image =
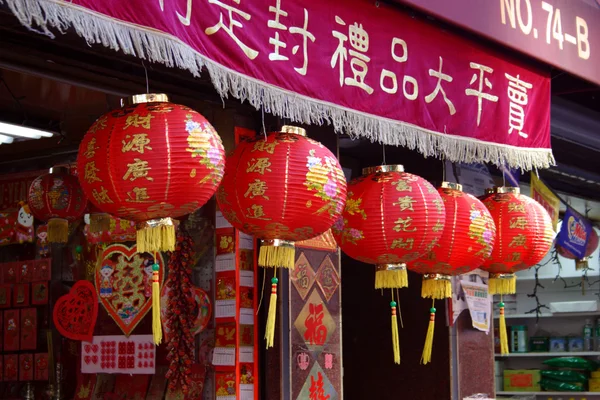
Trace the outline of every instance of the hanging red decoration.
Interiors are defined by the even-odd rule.
[[[64,295],[57,300],[54,306],[53,313],[53,318],[54,324],[61,335],[71,340],[91,341],[92,339],[98,312],[98,298],[93,284],[86,280],[80,280],[75,283],[68,294]]]
[[[575,260],[576,262],[576,269],[579,270],[589,269],[588,263],[589,257],[595,252],[599,245],[599,238],[597,233],[595,229],[592,229],[588,242],[586,246],[585,257],[581,259],[579,259],[572,253],[567,249],[557,244],[555,246],[558,254],[568,259]]]
[[[126,220],[138,222],[137,247],[139,252],[172,251],[175,247],[175,222],[171,220],[192,212],[206,203],[213,195],[222,178],[224,167],[224,150],[219,136],[207,120],[200,114],[185,106],[169,103],[166,95],[147,94],[135,96],[130,99],[130,104],[101,116],[87,132],[80,145],[77,163],[81,185],[92,203],[98,210]]]
[[[445,224],[445,209],[441,196],[429,182],[422,178],[405,172],[402,165],[386,165],[363,169],[363,176],[352,181],[348,186],[348,197],[342,217],[336,222],[332,230],[338,244],[347,255],[362,262],[376,265],[375,287],[379,289],[388,288],[393,289],[407,286],[406,263],[412,262],[433,249],[442,236]],[[397,306],[392,289],[392,300],[390,304],[392,315],[392,337],[395,363],[400,364],[399,342],[396,312]]]
[[[295,259],[294,242],[312,238],[328,231],[341,213],[346,199],[346,184],[343,172],[336,157],[320,143],[306,137],[306,130],[296,127],[284,126],[281,132],[271,133],[266,139],[261,137],[240,144],[228,159],[223,181],[217,195],[218,205],[226,219],[236,228],[243,232],[262,239],[258,263],[262,267],[293,268]],[[271,302],[267,324],[267,346],[272,347],[277,286],[277,278],[273,277]]]
[[[50,243],[66,243],[68,240],[68,224],[82,217],[85,211],[87,203],[87,199],[76,177],[69,174],[67,170],[63,168],[52,168],[48,174],[38,177],[31,183],[28,194],[28,203],[29,209],[36,219],[48,222],[47,236]]]

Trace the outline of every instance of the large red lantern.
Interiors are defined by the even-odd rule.
[[[592,229],[588,242],[587,242],[585,254],[583,258],[579,259],[571,252],[567,249],[557,244],[555,246],[558,254],[567,259],[575,260],[576,270],[584,270],[589,268],[588,263],[589,258],[594,252],[598,248],[599,242],[599,238],[597,233],[595,229]]]
[[[424,275],[422,290],[422,297],[437,299],[449,298],[452,296],[451,289],[451,276],[464,274],[480,267],[491,255],[495,240],[496,232],[495,224],[488,210],[482,202],[475,197],[462,191],[462,185],[454,183],[444,182],[438,191],[444,203],[446,212],[445,227],[443,234],[432,250],[417,260],[407,264],[408,269]]]
[[[363,169],[363,176],[353,180],[348,186],[348,197],[342,217],[335,224],[332,231],[342,250],[349,256],[360,261],[376,266],[375,285],[377,289],[389,288],[393,289],[407,286],[406,264],[417,259],[434,248],[442,236],[445,223],[445,208],[441,197],[432,185],[421,177],[404,172],[403,165],[384,165]],[[397,304],[392,290],[391,309],[392,317],[392,339],[395,363],[400,364],[399,341],[397,321]]]
[[[68,223],[82,217],[86,209],[87,203],[86,197],[76,177],[68,173],[67,169],[59,168],[52,168],[49,174],[43,175],[37,178],[31,183],[28,194],[28,205],[31,212],[35,218],[48,222],[48,241],[56,243],[66,243],[68,240]]]
[[[305,129],[285,125],[280,132],[270,134],[266,139],[259,137],[253,140],[240,143],[228,159],[222,184],[217,195],[218,205],[225,218],[235,227],[243,232],[262,239],[258,262],[261,267],[293,268],[295,259],[294,242],[315,237],[329,230],[341,213],[346,200],[346,182],[341,168],[335,156],[323,145],[306,137]],[[272,293],[267,324],[267,347],[272,347],[274,332],[277,276],[272,277]]]
[[[89,199],[97,209],[119,218],[138,222],[137,246],[138,252],[157,251],[173,251],[175,247],[175,222],[171,220],[192,212],[202,206],[213,196],[222,178],[224,167],[224,151],[220,138],[209,122],[199,113],[185,106],[169,103],[166,95],[147,94],[132,97],[128,105],[103,115],[90,128],[81,143],[78,156],[78,168],[80,182]]]

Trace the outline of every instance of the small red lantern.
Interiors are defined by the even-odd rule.
[[[270,134],[266,139],[260,138],[240,143],[228,159],[222,184],[217,195],[218,205],[225,218],[236,228],[246,233],[262,239],[258,263],[262,267],[293,268],[295,261],[294,242],[312,238],[328,231],[341,213],[346,199],[346,182],[337,158],[323,145],[306,137],[305,129],[285,125],[280,132]],[[273,346],[277,284],[277,276],[272,278],[272,292],[266,334],[268,348]]]
[[[407,264],[408,269],[424,275],[422,289],[422,297],[426,298],[441,299],[451,297],[451,276],[464,274],[480,267],[491,254],[495,242],[496,230],[492,217],[483,203],[475,197],[462,191],[462,185],[454,183],[444,182],[438,191],[444,203],[446,212],[445,227],[442,237],[430,252],[417,260]]]
[[[206,203],[213,195],[222,178],[224,167],[224,150],[219,136],[207,120],[200,114],[185,106],[169,103],[166,95],[147,94],[131,97],[130,104],[101,116],[87,132],[81,143],[78,156],[78,168],[81,185],[95,207],[101,211],[122,219],[138,222],[137,247],[138,252],[171,251],[175,250],[175,223],[171,218],[177,218],[192,212]]]
[[[594,252],[598,248],[599,242],[599,238],[597,233],[595,229],[592,229],[586,248],[585,255],[583,259],[579,259],[572,253],[567,249],[557,244],[555,246],[558,254],[565,258],[577,261],[576,262],[576,270],[584,270],[589,268],[588,263],[589,258]]]
[[[342,217],[337,221],[332,230],[338,244],[347,255],[362,262],[376,265],[375,289],[407,287],[406,264],[417,259],[434,248],[442,236],[445,223],[445,211],[442,199],[433,186],[423,178],[405,172],[402,165],[385,165],[364,169],[362,177],[353,180],[348,186],[348,197]],[[397,304],[392,290],[392,300],[390,304],[392,316],[392,338],[395,363],[400,364],[399,339],[397,321]]]
[[[28,205],[31,212],[37,219],[48,222],[48,228],[47,233],[48,241],[52,243],[66,243],[68,240],[68,223],[82,217],[85,211],[87,203],[86,197],[76,177],[68,173],[65,168],[52,168],[49,174],[43,175],[35,179],[30,186],[28,196]]]

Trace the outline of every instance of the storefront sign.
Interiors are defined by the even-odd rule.
[[[449,1],[430,0],[393,0],[398,3],[406,3],[494,40],[597,84],[600,84],[600,71],[597,67],[600,62],[600,52],[597,48],[600,43],[600,3],[594,0],[456,0]]]
[[[591,222],[581,215],[576,212],[571,208],[567,206],[567,210],[564,216],[562,226],[557,238],[557,244],[568,250],[579,259],[585,258],[586,249],[587,243],[591,234],[592,228]]]
[[[206,66],[217,91],[223,96],[233,95],[267,111],[307,123],[332,122],[337,130],[394,145],[408,146],[428,156],[443,155],[450,161],[506,163],[512,167],[548,167],[553,161],[550,149],[550,83],[548,74],[510,60],[505,54],[496,53],[428,23],[414,19],[392,7],[365,0],[335,0],[318,2],[307,0],[164,0],[96,1],[90,0],[54,1],[14,0],[6,3],[25,26],[44,21],[43,29],[72,27],[89,42],[100,42],[109,47],[189,70],[196,75]]]
[[[557,232],[557,227],[559,214],[560,200],[532,171],[531,176],[531,187],[530,196],[544,207],[550,216],[553,224],[554,231]]]

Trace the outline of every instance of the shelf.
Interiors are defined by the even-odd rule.
[[[520,391],[512,392],[499,391],[495,394],[500,395],[512,395],[510,396],[519,395],[523,396],[532,395],[546,395],[550,396],[563,395],[570,397],[585,396],[595,395],[600,396],[600,392],[554,392],[550,391],[530,392],[518,392]]]
[[[585,352],[539,352],[517,353],[511,353],[503,355],[496,353],[495,356],[498,357],[566,357],[589,356],[596,356],[600,357],[600,352],[594,351],[589,351]]]
[[[540,319],[541,318],[555,317],[560,318],[583,317],[598,316],[600,317],[600,312],[597,311],[593,312],[584,312],[562,313],[544,313],[540,315]],[[505,317],[507,319],[536,319],[536,313],[532,313],[530,314],[506,314]],[[500,316],[494,316],[494,319],[498,319]]]

